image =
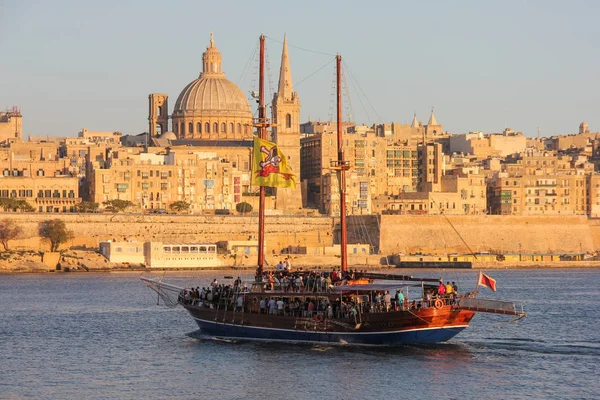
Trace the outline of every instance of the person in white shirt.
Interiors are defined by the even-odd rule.
[[[241,312],[243,309],[243,304],[244,300],[243,296],[239,296],[237,299],[237,303],[236,310],[237,311]]]
[[[391,295],[388,290],[385,294],[384,297],[384,303],[386,311],[387,312],[389,312],[391,307]]]
[[[277,306],[275,300],[272,298],[271,298],[268,303],[269,314],[275,315],[276,314],[276,310]]]
[[[260,309],[260,313],[263,314],[265,314],[265,308],[266,304],[265,303],[265,299],[263,298],[261,298],[259,305]]]
[[[284,303],[282,299],[281,298],[277,301],[277,305],[278,315],[283,315],[284,313]]]

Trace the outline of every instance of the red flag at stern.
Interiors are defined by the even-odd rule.
[[[494,291],[496,291],[496,280],[484,274],[480,271],[479,274],[478,282],[478,286],[484,286]]]

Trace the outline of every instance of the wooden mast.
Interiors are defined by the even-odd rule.
[[[265,35],[260,35],[260,50],[259,73],[259,87],[258,128],[259,138],[265,140],[266,140],[266,111],[264,101],[264,70],[265,48]],[[259,186],[259,216],[258,239],[258,262],[256,276],[257,281],[262,281],[262,277],[264,265],[264,247],[265,237],[264,233],[265,205],[265,200],[266,186]]]
[[[346,214],[346,188],[345,171],[349,169],[349,164],[345,161],[344,156],[342,130],[343,121],[342,120],[342,103],[341,80],[341,55],[337,54],[336,59],[337,97],[337,145],[338,155],[337,164],[335,168],[338,172],[340,208],[340,235],[341,257],[341,271],[348,271],[347,254],[347,237]]]

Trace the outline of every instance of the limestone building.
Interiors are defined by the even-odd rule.
[[[6,143],[18,141],[22,141],[22,116],[20,110],[16,107],[12,107],[12,109],[5,112],[0,112],[0,143]]]
[[[508,158],[503,166],[502,172],[495,174],[488,184],[488,201],[490,214],[507,215],[584,215],[592,213],[592,209],[597,210],[598,188],[589,186],[596,184],[597,178],[585,172],[586,167],[573,164],[570,156],[558,155],[552,152],[531,150]]]
[[[236,204],[243,201],[254,202],[258,188],[249,187],[252,150],[252,139],[254,135],[253,116],[250,106],[242,90],[226,78],[222,68],[222,57],[211,34],[210,43],[203,55],[203,69],[199,77],[187,85],[178,96],[171,116],[172,132],[168,132],[168,95],[159,93],[149,95],[149,138],[128,138],[125,142],[173,149],[183,145],[196,154],[210,155],[206,160],[199,156],[197,163],[202,164],[223,160],[224,174],[237,183],[236,190],[232,185],[231,192],[227,191],[230,184],[224,181],[219,186],[210,178],[205,177],[199,181],[196,193],[212,193],[201,200],[196,194],[192,201],[195,210],[226,209],[235,209]],[[272,119],[276,125],[272,132],[273,139],[288,158],[288,164],[296,174],[300,175],[300,104],[298,94],[293,89],[287,42],[284,38],[278,90],[272,101]],[[294,213],[302,208],[301,184],[295,189],[272,190],[276,200],[269,206],[275,208],[277,213]],[[165,197],[160,196],[161,202],[141,203],[144,208],[167,205],[181,197],[178,193]],[[217,171],[221,168],[205,166],[206,170]],[[95,188],[94,196],[98,198],[98,192]]]

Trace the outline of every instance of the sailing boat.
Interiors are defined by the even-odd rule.
[[[418,278],[402,275],[361,272],[353,272],[348,269],[346,224],[345,173],[351,167],[344,157],[342,134],[341,55],[336,55],[337,88],[337,158],[330,167],[337,173],[340,194],[341,264],[339,271],[291,271],[264,272],[264,211],[266,186],[289,187],[295,183],[292,173],[287,169],[284,156],[274,143],[266,141],[266,129],[271,125],[266,117],[264,98],[264,37],[260,37],[259,117],[257,124],[259,135],[255,140],[253,179],[260,185],[258,245],[258,263],[254,280],[248,288],[237,279],[233,285],[215,285],[201,291],[179,287],[160,281],[142,277],[142,281],[157,293],[167,306],[182,306],[193,317],[202,333],[212,337],[227,339],[383,346],[445,342],[466,328],[478,311],[516,316],[518,320],[526,315],[515,303],[477,298],[478,291],[463,294],[445,293],[446,287],[439,278]],[[495,289],[495,281],[481,273],[477,284]]]

